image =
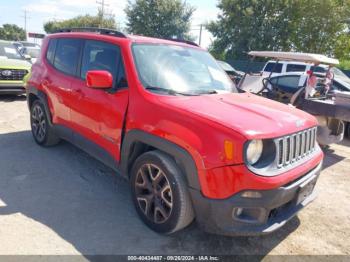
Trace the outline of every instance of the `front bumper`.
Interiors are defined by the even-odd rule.
[[[24,94],[25,92],[24,84],[23,81],[0,81],[0,94]]]
[[[227,199],[221,200],[210,199],[203,196],[199,191],[192,189],[190,190],[198,224],[206,231],[211,233],[234,236],[241,235],[258,235],[270,233],[283,226],[289,220],[293,217],[305,206],[315,199],[316,195],[313,189],[322,168],[322,161],[312,170],[295,180],[285,185],[275,189],[269,190],[251,190],[262,197],[256,198],[250,198],[241,196],[245,191],[238,193]]]

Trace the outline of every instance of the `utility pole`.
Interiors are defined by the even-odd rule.
[[[29,16],[28,18],[27,12],[28,14],[27,10],[24,10],[24,16],[22,16],[24,19],[24,29],[26,36],[26,41],[27,39],[27,20],[31,18]]]
[[[100,23],[100,27],[102,26],[102,22],[104,18],[105,12],[105,7],[109,6],[109,4],[105,3],[105,0],[99,0],[101,1],[96,1],[97,4],[100,5],[101,11]]]
[[[199,47],[201,44],[202,34],[202,30],[203,24],[200,24],[200,28],[199,37]]]

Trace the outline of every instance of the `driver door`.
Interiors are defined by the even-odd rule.
[[[72,90],[76,101],[71,107],[71,118],[74,130],[76,133],[75,138],[75,142],[87,151],[94,150],[93,154],[101,160],[100,154],[107,153],[119,162],[120,156],[121,135],[124,118],[127,108],[129,91],[127,87],[127,83],[122,58],[121,49],[115,44],[92,40],[85,40],[80,71],[80,78],[75,79],[72,83]],[[104,70],[110,72],[113,77],[113,87],[107,90],[88,88],[85,81],[86,73],[90,70]],[[100,148],[95,150],[95,144]],[[94,145],[91,145],[91,140]]]

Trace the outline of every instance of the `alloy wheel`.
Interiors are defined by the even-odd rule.
[[[157,224],[161,224],[168,220],[172,212],[173,206],[173,194],[171,189],[170,184],[164,172],[157,166],[153,164],[145,164],[140,167],[137,173],[135,183],[135,188],[136,198],[139,206],[142,211],[147,218],[153,222]]]
[[[33,134],[37,140],[37,141],[41,142],[44,141],[46,133],[46,121],[44,113],[40,105],[37,104],[33,106],[31,117],[32,126]]]

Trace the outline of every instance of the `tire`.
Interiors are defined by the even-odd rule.
[[[44,106],[40,100],[35,100],[32,105],[31,107],[30,114],[30,119],[32,134],[34,139],[36,143],[42,146],[52,146],[57,144],[60,142],[60,138],[56,135],[49,123],[46,112]]]
[[[350,123],[346,123],[346,135],[349,139],[350,137]]]
[[[166,234],[173,233],[188,226],[194,220],[194,213],[191,200],[187,188],[187,184],[181,172],[173,159],[169,156],[159,151],[151,151],[145,153],[136,159],[131,171],[131,188],[133,201],[136,209],[140,217],[146,225],[156,232]]]

